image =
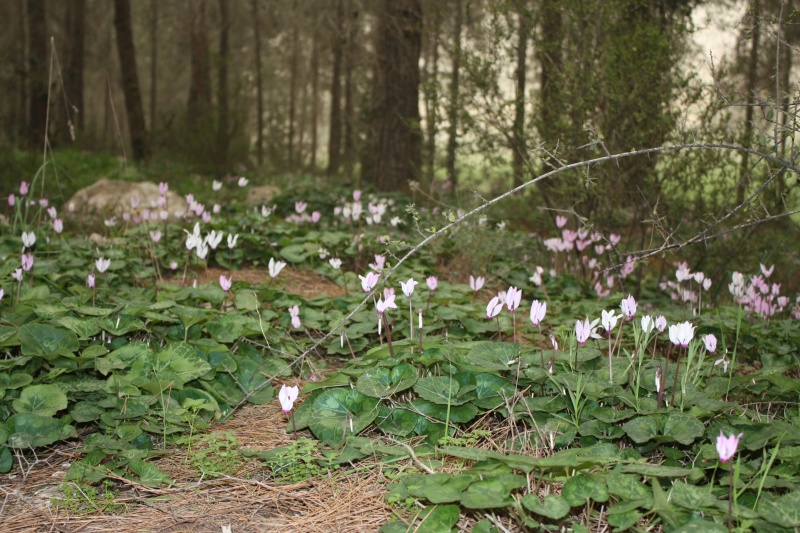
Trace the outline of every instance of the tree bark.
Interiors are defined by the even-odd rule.
[[[255,66],[256,88],[257,112],[257,161],[259,166],[263,164],[264,158],[263,150],[264,146],[263,138],[264,126],[263,89],[261,66],[262,62],[261,53],[261,49],[260,28],[258,10],[258,0],[252,0],[252,8],[254,28],[255,52]]]
[[[48,73],[47,50],[47,37],[45,0],[27,0],[26,9],[28,24],[28,74],[29,110],[28,147],[33,148],[39,146],[45,141],[48,106]]]
[[[459,93],[460,88],[459,83],[461,59],[461,38],[463,23],[463,0],[455,0],[455,17],[453,31],[453,43],[452,70],[450,84],[448,114],[448,140],[446,158],[446,166],[447,176],[451,191],[455,192],[457,187],[458,179],[455,166],[458,137]]]
[[[430,48],[428,57],[429,61],[426,61],[426,73],[427,79],[424,85],[426,112],[426,148],[425,155],[426,159],[427,179],[429,183],[433,181],[435,172],[436,140],[438,129],[438,86],[439,38],[441,17],[438,4],[432,3],[433,30],[429,37]]]
[[[114,23],[117,39],[117,46],[119,57],[126,111],[133,155],[136,160],[143,160],[147,158],[149,150],[141,95],[138,77],[132,29],[131,17],[130,0],[114,0]]]
[[[355,122],[353,77],[355,65],[355,58],[358,11],[349,5],[346,21],[346,40],[344,50],[344,139],[343,160],[346,175],[351,176],[356,159],[355,136]]]
[[[378,20],[375,73],[373,77],[372,108],[362,166],[362,176],[365,181],[372,182],[379,191],[409,191],[411,181],[419,181],[422,161],[420,119],[418,99],[420,77],[419,62],[423,21],[422,8],[419,0],[383,0]]]
[[[530,30],[526,0],[516,0],[518,22],[516,83],[515,100],[515,115],[512,134],[513,165],[514,187],[523,184],[525,172],[525,163],[527,159],[527,149],[525,141],[525,120],[527,59],[528,35]]]
[[[345,11],[344,0],[337,0],[333,36],[334,41],[332,49],[333,57],[333,67],[331,83],[331,102],[329,128],[330,127],[328,152],[329,156],[327,174],[331,176],[337,172],[340,165],[342,132],[341,105],[341,85],[345,30]]]
[[[229,12],[229,0],[219,0],[220,18],[219,53],[217,74],[218,96],[217,144],[218,156],[216,163],[222,171],[228,167],[230,137],[229,114],[228,77],[230,19]]]
[[[297,0],[293,4],[293,17],[291,37],[290,72],[289,115],[288,148],[287,155],[288,169],[294,169],[294,155],[297,99],[298,69],[299,43],[299,34],[298,25],[300,24],[297,6]]]
[[[319,72],[320,68],[319,61],[319,44],[318,29],[313,33],[312,48],[310,60],[311,82],[311,110],[310,153],[309,168],[312,173],[316,172],[317,168],[318,132],[319,106]]]
[[[159,0],[151,0],[150,9],[150,87],[149,91],[150,95],[149,109],[150,119],[150,126],[153,131],[156,127],[157,95],[157,71],[158,49],[158,4]]]
[[[750,16],[753,20],[751,44],[748,69],[747,84],[748,88],[753,95],[756,93],[758,85],[758,62],[760,43],[760,20],[761,12],[759,0],[750,0]],[[736,204],[741,205],[744,201],[745,194],[750,175],[749,162],[749,154],[742,153],[741,165],[740,169]],[[754,139],[754,126],[753,121],[755,103],[746,106],[743,146],[750,147]]]
[[[188,0],[189,12],[188,11],[189,22],[191,71],[187,113],[189,124],[202,123],[208,116],[211,104],[211,82],[209,49],[205,18],[206,18],[206,0]]]
[[[66,44],[65,48],[66,54],[63,75],[64,89],[70,108],[67,113],[68,126],[71,139],[75,140],[75,129],[80,130],[84,129],[84,44],[86,5],[85,0],[67,0],[66,5]]]

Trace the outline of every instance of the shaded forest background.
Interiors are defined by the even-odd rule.
[[[484,193],[500,192],[562,165],[611,153],[692,141],[723,141],[763,149],[793,162],[797,95],[796,54],[800,33],[795,2],[775,0],[739,2],[688,0],[96,0],[4,0],[0,31],[0,170],[4,193],[39,167],[45,136],[52,150],[111,153],[130,163],[180,163],[192,171],[220,177],[250,172],[324,176],[385,191],[420,190],[447,195],[475,188]],[[773,179],[780,168],[749,156],[727,152],[699,151],[689,154],[632,158],[540,183],[530,194],[536,206],[571,210],[614,228],[667,218],[674,227],[684,219],[714,218],[742,203],[772,177],[771,184],[741,211],[745,218],[772,217],[797,207],[797,190],[792,174]],[[727,59],[715,58],[713,84],[701,81],[693,41],[698,11],[711,8],[743,13],[732,30],[738,38]]]

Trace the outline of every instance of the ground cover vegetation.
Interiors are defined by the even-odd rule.
[[[794,5],[770,0],[745,2],[609,0],[347,0],[281,3],[275,0],[164,2],[17,1],[0,22],[0,192],[0,517],[9,531],[79,527],[94,530],[481,531],[796,531],[800,526],[798,467],[800,463],[800,280],[798,272],[798,105],[793,54],[800,42]],[[708,57],[711,80],[703,83],[693,61],[693,33],[715,15],[737,11],[735,54]],[[103,205],[93,214],[74,193],[101,178],[116,186],[148,181],[153,198],[130,194]]]
[[[188,460],[199,476],[230,476],[246,461],[259,460],[274,483],[292,483],[356,468],[361,460],[378,458],[394,479],[384,490],[397,516],[383,531],[444,531],[465,523],[479,531],[526,528],[589,530],[602,522],[617,530],[658,526],[668,530],[751,528],[781,532],[798,526],[796,449],[800,449],[797,360],[800,343],[800,298],[782,289],[783,273],[764,264],[717,279],[677,262],[665,275],[628,255],[621,236],[590,231],[577,218],[558,215],[555,225],[536,234],[509,230],[501,220],[479,215],[447,230],[447,236],[406,257],[414,242],[462,215],[445,209],[435,211],[357,190],[337,193],[318,203],[286,195],[271,205],[244,208],[236,199],[222,204],[200,203],[239,194],[253,185],[241,178],[213,182],[175,207],[161,200],[146,208],[135,196],[123,213],[105,220],[100,238],[63,230],[72,205],[59,210],[43,199],[31,200],[31,186],[24,181],[13,196],[0,250],[3,254],[0,341],[3,352],[0,469],[25,476],[45,449],[79,438],[79,452],[66,475],[75,484],[53,502],[72,513],[119,511],[108,484],[102,492],[80,488],[122,479],[153,488],[173,482],[152,460],[174,446],[186,447]],[[287,432],[298,439],[275,449],[242,448],[232,435],[205,432],[246,404],[281,403]],[[340,290],[305,299],[285,288],[287,271],[309,271],[328,279]],[[625,293],[626,280],[642,268],[639,299]],[[246,266],[258,268],[263,280],[255,284],[237,279]],[[182,213],[177,221],[160,215],[168,211]],[[411,471],[396,466],[411,460]]]

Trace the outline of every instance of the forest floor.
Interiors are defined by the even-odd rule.
[[[187,447],[170,445],[162,457],[152,461],[174,481],[174,485],[155,488],[136,484],[117,476],[110,488],[114,498],[92,497],[82,498],[80,493],[65,499],[64,480],[68,467],[79,458],[80,441],[52,448],[49,454],[0,476],[2,531],[8,533],[35,531],[82,532],[220,532],[229,527],[231,532],[356,532],[375,531],[390,519],[393,512],[385,500],[386,478],[378,461],[361,461],[356,469],[345,468],[295,484],[275,483],[264,460],[246,460],[234,474],[205,480],[191,464]],[[287,420],[275,400],[265,405],[247,405],[238,410],[228,421],[212,426],[210,433],[233,435],[242,449],[264,451],[291,444],[300,436],[314,437],[306,430],[293,435],[286,432]],[[308,299],[324,293],[333,296],[342,293],[343,289],[318,274],[287,268],[284,275],[287,290]],[[267,275],[262,269],[246,269],[236,272],[236,279],[260,284]],[[210,269],[198,278],[198,284],[217,279],[222,270]],[[85,503],[77,510],[67,509],[63,502],[70,499]]]

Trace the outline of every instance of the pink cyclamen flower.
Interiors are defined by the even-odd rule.
[[[377,283],[379,279],[379,275],[374,272],[368,272],[366,276],[358,276],[361,281],[362,289],[365,293],[371,292]]]
[[[583,322],[579,321],[576,321],[575,333],[577,340],[580,344],[584,344],[590,337],[595,338],[599,338],[595,330],[595,329],[600,319],[596,319],[590,323],[587,318]]]
[[[172,261],[169,265],[170,269],[174,271],[175,270],[178,268],[178,264],[176,261]]]
[[[61,234],[63,231],[63,223],[62,219],[58,218],[55,218],[53,222],[54,230],[56,234]]]
[[[34,232],[23,232],[21,235],[21,239],[23,243],[23,248],[31,248],[35,245],[36,241],[36,236]]]
[[[47,198],[41,198],[39,201],[39,203],[40,207],[45,208],[48,206],[49,202]]]
[[[722,429],[716,441],[716,448],[721,462],[726,462],[734,456],[737,450],[740,438],[744,435],[742,433],[725,437]]]
[[[509,288],[509,289],[506,295],[505,302],[509,311],[513,313],[518,307],[520,303],[521,299],[522,291],[513,286]]]
[[[662,315],[656,318],[655,322],[655,326],[659,333],[663,332],[667,326],[667,322],[665,317]]]
[[[655,326],[653,318],[648,315],[646,315],[641,318],[641,324],[642,330],[645,334],[649,334],[653,330]]]
[[[162,235],[160,230],[156,230],[154,231],[150,231],[149,234],[150,237],[154,243],[158,243],[161,239]]]
[[[765,278],[769,278],[770,277],[774,270],[775,265],[774,264],[767,268],[764,264],[760,264],[760,268]]]
[[[55,219],[57,216],[57,211],[55,207],[49,207],[47,210],[47,212],[51,219]]]
[[[430,291],[435,291],[438,285],[437,277],[433,276],[429,276],[426,280],[427,285]]]
[[[680,345],[682,347],[686,348],[693,338],[694,334],[694,326],[687,322],[676,324],[669,327],[669,337],[671,342],[676,345]]]
[[[627,295],[629,296],[621,301],[621,308],[623,315],[629,319],[632,319],[635,315],[637,308],[637,303],[632,295]]]
[[[391,308],[397,309],[395,301],[395,294],[389,294],[385,299],[379,299],[376,303],[376,308],[378,313],[382,315],[385,311]]]
[[[475,292],[479,291],[483,286],[485,282],[485,278],[481,276],[476,278],[471,275],[470,278],[470,288]]]
[[[12,192],[8,197],[8,203],[10,207],[11,207],[15,206],[16,200],[15,196]]]
[[[168,184],[165,182],[160,182],[159,185],[159,192],[161,196],[166,196],[167,193],[169,188]]]
[[[567,224],[567,217],[558,215],[556,218],[556,222],[557,228],[561,229],[562,228]]]
[[[412,295],[415,287],[418,282],[411,277],[407,282],[401,282],[401,288],[404,295],[409,299]]]
[[[357,189],[355,190],[354,190],[352,195],[355,202],[357,202],[360,200],[362,192],[362,191]]]
[[[87,277],[87,283],[88,287],[93,288],[95,287],[96,283],[96,278],[94,274],[89,274]]]
[[[219,278],[219,283],[221,287],[224,292],[228,292],[230,289],[232,285],[232,277],[226,277],[225,275],[221,274]]]
[[[608,333],[615,328],[618,320],[623,315],[615,315],[613,311],[602,310],[601,317],[601,321],[604,328]]]
[[[708,334],[702,338],[704,344],[706,349],[709,353],[715,353],[717,345],[717,340],[714,334]]]
[[[34,258],[33,254],[28,253],[21,256],[21,266],[23,271],[28,272],[32,269],[34,262]]]
[[[314,224],[318,223],[321,218],[321,212],[317,211],[313,211],[311,215],[311,220]]]
[[[28,193],[29,189],[29,184],[25,181],[20,182],[20,186],[19,190],[20,196],[24,196]]]
[[[530,315],[531,322],[534,326],[538,326],[545,316],[547,307],[547,303],[545,302],[540,303],[538,300],[533,300]]]
[[[101,257],[96,260],[96,266],[97,270],[101,273],[103,273],[109,268],[111,260],[110,259],[106,259]]]
[[[14,272],[11,273],[12,278],[19,282],[21,282],[23,277],[23,272],[21,268],[17,268]]]
[[[501,311],[504,305],[504,299],[499,296],[495,296],[488,304],[486,310],[486,318],[489,319],[496,317]]]
[[[292,409],[295,401],[299,395],[299,387],[296,386],[292,387],[288,387],[284,384],[283,384],[280,391],[278,396],[282,409],[284,413],[289,413]]]
[[[308,204],[306,202],[298,201],[296,202],[295,203],[295,209],[297,214],[302,214],[306,209]]]

